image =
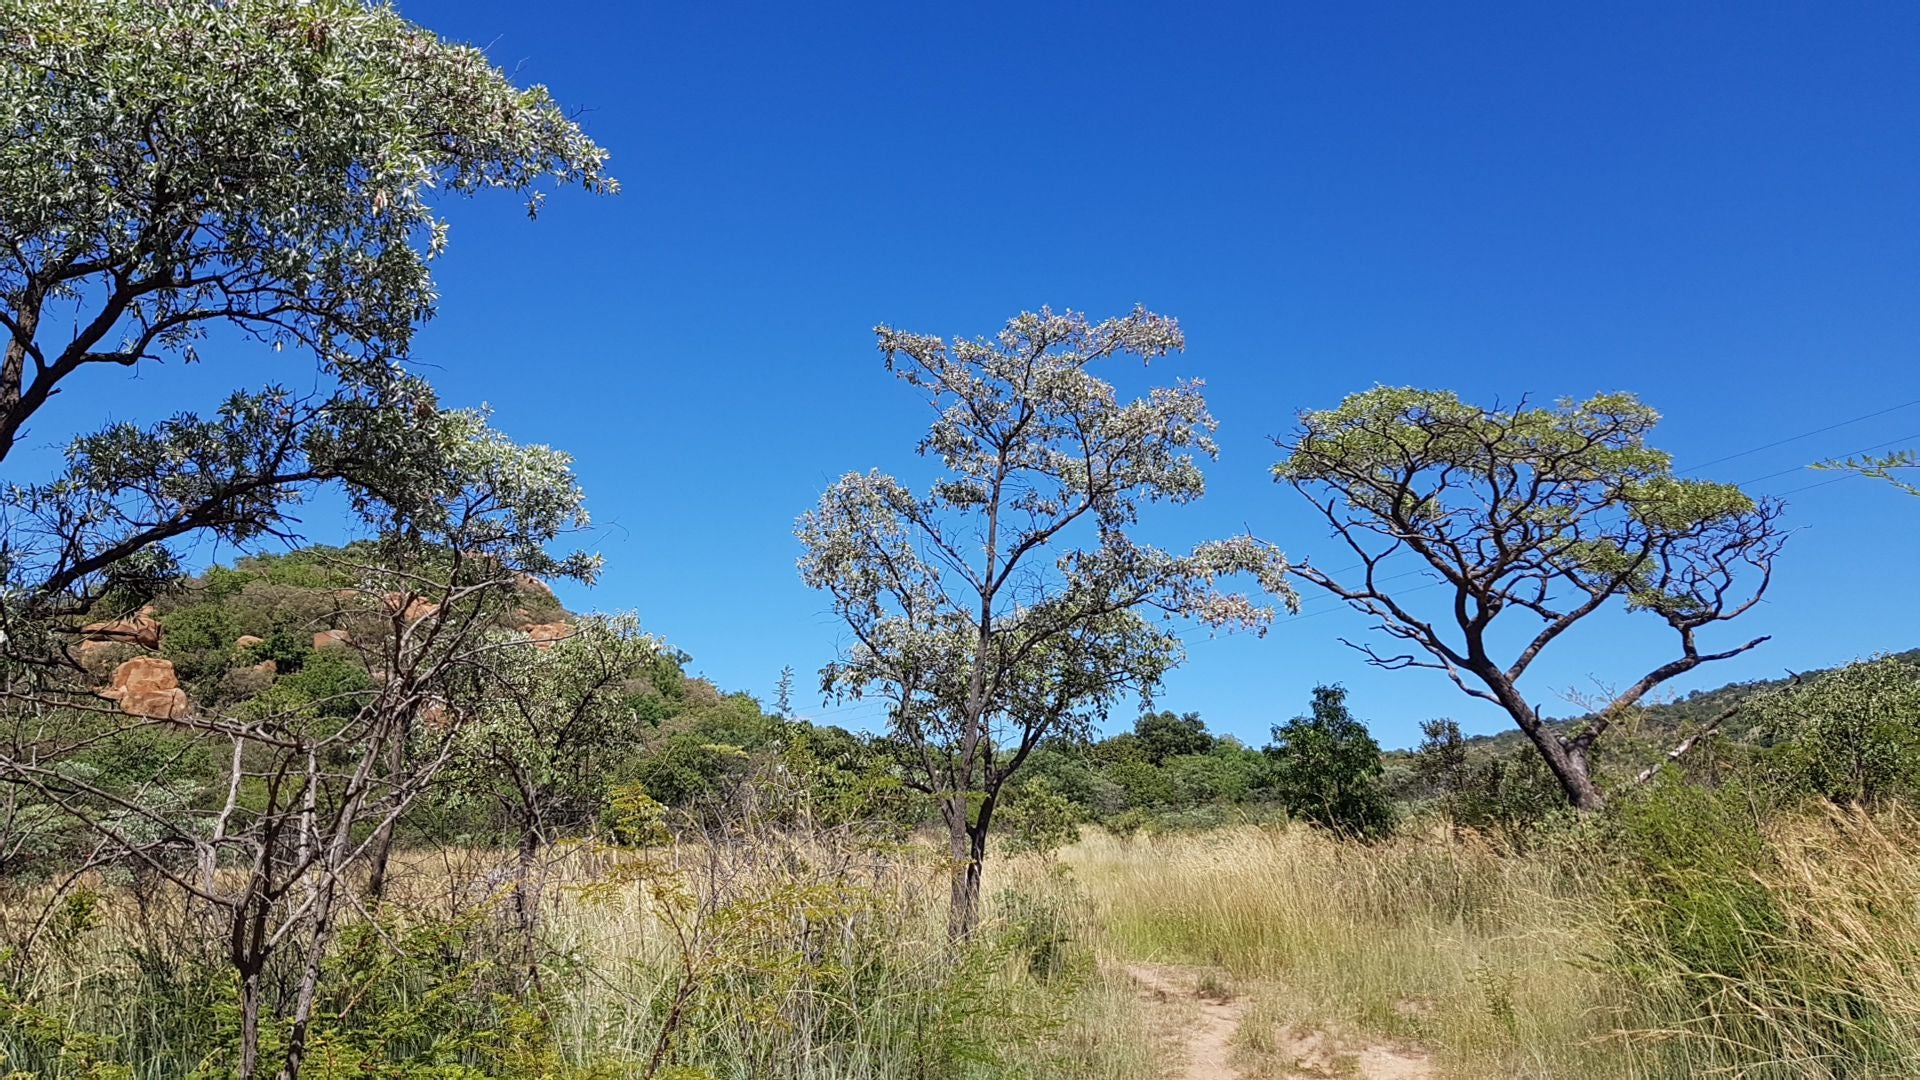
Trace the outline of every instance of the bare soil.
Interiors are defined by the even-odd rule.
[[[1198,969],[1166,964],[1133,963],[1125,967],[1178,1058],[1180,1071],[1168,1075],[1186,1080],[1414,1080],[1433,1080],[1437,1075],[1426,1052],[1386,1041],[1346,1038],[1326,1029],[1297,1025],[1277,1028],[1260,1039],[1240,1039],[1248,1011],[1246,1000],[1210,989],[1215,984]],[[1237,1045],[1240,1041],[1272,1047],[1258,1050]]]

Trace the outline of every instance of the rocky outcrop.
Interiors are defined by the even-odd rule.
[[[99,696],[116,702],[122,712],[130,716],[154,719],[182,719],[191,714],[191,703],[178,681],[172,661],[157,657],[142,656],[127,660],[116,668],[110,685],[98,691]]]
[[[107,669],[125,657],[129,649],[137,647],[124,642],[109,640],[81,640],[74,650],[74,656],[84,669],[96,675],[104,675]]]
[[[520,572],[514,574],[513,579],[516,588],[520,591],[542,595],[548,598],[555,597],[552,589],[540,578],[528,573]]]
[[[312,640],[312,647],[316,650],[349,648],[353,643],[352,636],[345,629],[330,629],[314,633]]]
[[[554,622],[528,625],[524,631],[532,640],[532,644],[539,649],[550,649],[554,642],[571,636],[573,632],[572,626],[565,622]]]
[[[411,623],[440,614],[440,605],[424,597],[414,596],[410,598],[400,592],[389,592],[384,594],[383,601],[390,613],[400,613],[406,622]]]
[[[80,630],[84,641],[89,642],[133,644],[150,650],[159,648],[161,639],[161,625],[153,616],[152,607],[147,607],[135,614],[122,618],[85,624]]]

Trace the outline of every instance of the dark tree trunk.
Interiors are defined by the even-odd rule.
[[[242,1020],[239,1062],[237,1072],[238,1080],[254,1080],[259,1070],[260,1029],[262,1006],[261,972],[257,967],[241,973]]]
[[[1549,727],[1506,675],[1488,662],[1471,667],[1473,671],[1488,687],[1536,749],[1561,787],[1570,806],[1583,813],[1595,813],[1605,808],[1605,798],[1590,775],[1589,746],[1566,741]],[[1483,659],[1485,652],[1476,646],[1475,654]]]
[[[514,924],[520,938],[528,986],[537,986],[539,981],[538,944],[541,892],[537,874],[541,840],[538,828],[530,819],[523,826],[516,854],[515,881],[513,896]]]
[[[949,939],[957,943],[969,939],[979,924],[982,880],[989,824],[995,801],[991,794],[981,801],[978,819],[970,820],[963,797],[950,800],[947,814],[952,864]]]
[[[312,1013],[327,947],[330,942],[334,921],[334,899],[338,881],[330,874],[321,887],[325,890],[316,906],[310,952],[303,970],[287,1044],[287,1056],[278,1080],[298,1080],[304,1060]]]
[[[1569,745],[1558,734],[1537,720],[1520,724],[1523,731],[1536,748],[1563,790],[1571,806],[1582,813],[1595,813],[1605,808],[1605,798],[1591,777],[1588,750],[1583,747]]]
[[[388,883],[389,862],[393,845],[396,822],[390,819],[380,826],[373,841],[370,856],[370,868],[366,891],[366,896],[370,906],[376,906],[383,900]]]
[[[388,885],[390,859],[398,826],[398,816],[392,816],[382,822],[372,843],[371,864],[366,894],[371,904],[377,905],[383,898]],[[390,739],[387,751],[389,782],[397,787],[407,768],[407,751],[410,739],[411,724],[403,718],[399,724],[396,736]]]

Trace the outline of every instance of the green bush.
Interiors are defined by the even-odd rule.
[[[1324,685],[1315,688],[1310,713],[1273,728],[1273,742],[1264,750],[1272,763],[1272,789],[1290,814],[1324,828],[1354,836],[1378,836],[1391,829],[1393,812],[1381,779],[1383,771],[1379,747],[1364,725],[1346,709],[1344,688]]]
[[[1761,696],[1748,707],[1756,719],[1755,732],[1773,744],[1765,757],[1775,779],[1790,792],[1814,794],[1839,803],[1870,803],[1893,797],[1920,795],[1920,665],[1900,657],[1882,657],[1829,671],[1779,691]]]
[[[1723,979],[1742,980],[1773,961],[1771,950],[1785,926],[1783,914],[1755,874],[1769,855],[1759,827],[1759,809],[1743,789],[1733,786],[1711,789],[1691,784],[1668,771],[1645,790],[1617,800],[1610,821],[1618,866],[1614,965],[1643,975],[1674,974],[1697,983],[1704,994],[1717,990]]]

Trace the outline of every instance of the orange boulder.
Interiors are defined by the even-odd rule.
[[[567,623],[561,622],[528,625],[523,631],[532,639],[532,643],[536,648],[549,649],[554,642],[572,636],[573,628]]]
[[[180,686],[172,662],[159,657],[134,657],[116,667],[110,686],[97,691],[101,697],[115,701],[123,713],[132,716],[156,719],[182,719],[191,713],[190,700]]]
[[[143,609],[138,613],[123,618],[90,623],[81,628],[82,638],[89,642],[122,643],[131,644],[150,649],[159,649],[161,634],[161,625],[151,614],[151,609]]]

